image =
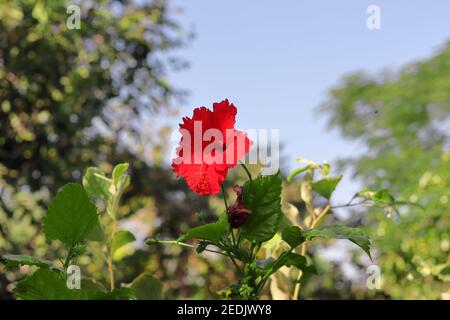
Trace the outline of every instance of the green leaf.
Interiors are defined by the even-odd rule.
[[[107,290],[103,284],[93,279],[89,278],[85,278],[81,279],[81,289],[85,292],[91,292],[95,293],[100,292],[107,292]]]
[[[324,162],[319,168],[319,171],[323,174],[321,175],[328,176],[330,172],[330,164],[328,162]]]
[[[111,291],[100,291],[90,290],[86,291],[86,289],[82,287],[82,290],[76,290],[79,291],[79,299],[94,300],[135,300],[136,296],[134,290],[130,288],[124,287],[118,288]]]
[[[116,251],[120,248],[127,244],[135,241],[136,239],[134,235],[129,231],[125,230],[120,230],[116,232],[115,231],[111,244],[111,249],[110,253],[112,257]]]
[[[110,191],[109,193],[110,185],[110,179],[106,177],[101,169],[95,167],[91,167],[87,169],[85,174],[83,178],[83,186],[88,194],[92,197],[95,197],[104,200],[106,203],[110,197]]]
[[[338,176],[336,177],[331,177],[322,179],[318,181],[313,182],[312,185],[312,190],[318,193],[324,197],[328,199],[329,199],[336,188],[338,184],[341,180],[343,176]]]
[[[330,239],[347,239],[351,241],[363,249],[368,255],[371,260],[370,247],[371,243],[369,238],[367,234],[362,230],[358,228],[354,228],[341,225],[331,225],[308,230],[304,232],[305,240],[311,240],[316,237],[320,237]]]
[[[279,224],[283,215],[281,209],[281,175],[279,171],[277,174],[266,176],[258,176],[255,180],[246,182],[243,188],[244,203],[251,213],[246,223],[241,228],[241,233],[243,237],[251,241],[262,242],[269,240],[274,236],[278,229]]]
[[[26,300],[69,300],[81,298],[78,290],[69,290],[65,281],[59,272],[47,269],[40,269],[25,279],[18,282],[14,292],[18,298]]]
[[[68,289],[66,281],[60,272],[54,270],[44,269],[40,269],[25,279],[18,282],[14,292],[19,299],[28,300],[106,300],[129,299],[135,299],[135,294],[133,289],[122,287],[111,292],[105,291],[103,286],[88,279],[81,279],[81,290],[73,289]]]
[[[105,241],[106,237],[102,226],[98,218],[97,221],[97,222],[93,229],[90,232],[86,237],[86,240],[97,242],[101,242]]]
[[[217,222],[203,225],[201,226],[195,227],[188,231],[184,236],[180,237],[177,241],[182,242],[191,239],[208,240],[214,243],[218,243],[222,240],[223,236],[227,232],[229,227],[228,224],[227,216],[224,212],[219,218]]]
[[[142,273],[132,282],[131,287],[134,291],[137,299],[140,300],[158,300],[162,299],[162,284],[159,280],[154,277],[149,273]]]
[[[294,248],[301,244],[305,240],[303,234],[302,230],[297,226],[289,226],[284,229],[283,230],[281,234],[283,240],[291,246],[291,248]]]
[[[121,163],[114,167],[112,175],[113,179],[113,180],[116,186],[118,186],[122,178],[128,169],[129,168],[129,164],[127,163]]]
[[[381,189],[373,194],[372,196],[371,194],[371,198],[377,205],[386,206],[390,206],[394,204],[395,202],[395,198],[390,194],[389,190],[385,189]]]
[[[60,240],[69,246],[73,246],[82,240],[86,239],[98,222],[98,218],[95,205],[91,202],[87,194],[80,184],[70,183],[65,185],[52,201],[50,204],[47,215],[44,220],[44,225],[43,230],[49,239],[56,240]]]
[[[301,167],[294,170],[288,175],[287,180],[289,182],[291,182],[293,178],[302,173],[312,168],[314,166],[310,165],[306,165],[308,166]]]
[[[289,267],[294,266],[301,270],[305,270],[308,269],[308,264],[307,259],[303,256],[296,253],[291,252],[287,251],[280,255],[278,259],[270,263],[263,269],[261,271],[266,277],[278,271],[281,267],[285,266]]]
[[[43,259],[27,255],[26,255],[25,255],[3,254],[5,255],[0,256],[0,262],[4,263],[7,268],[15,267],[20,265],[37,266],[41,268],[49,268],[52,266],[52,262],[48,260]]]
[[[285,266],[289,267],[294,266],[301,270],[307,266],[307,259],[303,256],[296,253],[290,252],[289,252],[281,258],[279,263],[283,266]]]

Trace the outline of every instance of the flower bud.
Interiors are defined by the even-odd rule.
[[[237,196],[236,202],[228,208],[228,212],[227,213],[228,217],[228,221],[231,227],[236,229],[242,226],[247,220],[251,212],[251,211],[246,208],[243,201],[243,188],[237,185],[232,189],[236,192]]]

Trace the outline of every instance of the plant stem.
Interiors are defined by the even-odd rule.
[[[330,211],[331,207],[329,204],[322,210],[322,211],[319,215],[313,222],[311,226],[311,228],[313,228],[317,226],[321,221],[324,216]]]
[[[311,229],[317,226],[321,221],[324,216],[329,212],[331,208],[330,204],[328,204],[322,211],[316,219],[314,219],[311,225]],[[300,279],[301,281],[302,274],[303,273],[299,274],[296,280],[295,288],[294,289],[293,300],[298,300],[300,292],[301,286]],[[301,245],[300,254],[304,256],[306,256],[307,249],[307,245],[304,241]]]
[[[228,213],[228,205],[227,203],[225,189],[223,183],[221,186],[223,197],[224,202],[227,213]]]
[[[110,289],[112,292],[115,288],[115,283],[113,265],[111,248],[107,248],[108,252],[108,269],[110,281]],[[116,225],[115,212],[112,216],[112,226],[111,239],[110,243],[112,243],[112,239],[114,236]]]
[[[235,238],[233,228],[230,227],[230,231],[232,240],[232,243],[234,247],[237,247],[237,243]]]
[[[108,265],[108,270],[110,281],[110,289],[112,292],[115,288],[115,281],[112,256],[111,246],[112,246],[113,239],[116,229],[117,224],[116,217],[118,209],[118,203],[120,198],[121,192],[120,192],[116,190],[116,191],[112,199],[112,203],[110,215],[112,223],[111,224],[111,236],[109,240],[109,245],[107,245]]]
[[[110,282],[110,289],[112,292],[115,288],[115,284],[113,266],[112,261],[112,257],[109,253],[108,258],[108,267]]]
[[[180,241],[174,240],[155,240],[155,243],[163,244],[167,244],[178,245],[187,247],[191,248],[195,248],[195,246],[193,245],[188,244]]]
[[[178,245],[190,248],[196,248],[196,246],[185,243],[180,241],[174,240],[156,240],[155,238],[154,243],[155,244],[163,244]],[[229,257],[229,254],[219,251],[213,250],[206,248],[203,250],[206,251],[223,255]]]
[[[232,256],[230,252],[227,252],[227,253],[229,257],[233,263],[239,274],[240,273],[241,275],[242,271],[239,267],[237,263],[233,257]]]
[[[74,246],[71,246],[68,251],[68,253],[65,260],[63,264],[64,270],[64,272],[66,272],[68,268],[73,256],[73,252]]]
[[[254,180],[252,178],[252,176],[250,172],[244,163],[240,163],[242,167],[243,167],[246,172],[246,173],[248,176],[250,181]]]
[[[237,241],[236,245],[238,248],[240,243],[241,237],[241,235],[240,228],[237,235]]]
[[[356,203],[349,203],[342,205],[333,206],[332,209],[340,208],[353,207],[355,206],[364,205],[366,201],[365,199],[364,201]]]

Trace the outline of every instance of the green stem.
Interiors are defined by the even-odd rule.
[[[154,244],[165,244],[178,245],[187,247],[191,248],[195,248],[195,246],[193,245],[188,244],[180,241],[174,240],[162,240],[152,239]]]
[[[233,257],[230,252],[227,252],[227,253],[229,257],[233,263],[239,274],[240,273],[241,275],[242,271],[239,267],[237,263]]]
[[[230,231],[232,240],[232,243],[234,247],[237,247],[237,244],[234,233],[233,228],[230,227]]]
[[[228,206],[226,198],[226,195],[223,183],[221,186],[223,197],[224,202],[227,213],[228,213]]]
[[[250,181],[254,180],[252,178],[252,176],[250,172],[244,163],[240,163],[242,167],[243,167],[246,172],[246,173],[248,176]]]
[[[238,232],[237,237],[236,247],[239,247],[241,239],[241,232],[239,228]]]
[[[161,244],[178,245],[190,248],[196,248],[196,246],[185,243],[180,241],[174,240],[164,240],[152,239],[152,243],[146,243],[149,244]],[[207,251],[223,255],[229,257],[229,254],[224,253],[220,251],[213,250],[206,248],[203,250]]]
[[[65,260],[63,264],[64,270],[65,273],[67,269],[68,268],[73,257],[73,252],[74,246],[71,246],[68,251],[68,253]]]

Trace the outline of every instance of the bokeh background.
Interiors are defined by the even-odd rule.
[[[342,299],[450,299],[450,293],[450,142],[450,3],[444,0],[424,1],[275,1],[61,1],[0,0],[0,252],[27,253],[50,259],[58,255],[59,246],[46,240],[40,231],[42,219],[51,198],[64,183],[80,180],[86,167],[98,166],[107,171],[120,162],[129,162],[132,185],[125,195],[120,223],[138,235],[138,241],[125,249],[117,259],[118,281],[127,283],[143,271],[149,271],[164,282],[165,298],[218,299],[216,292],[234,281],[235,275],[228,262],[216,256],[174,247],[146,247],[142,241],[151,234],[173,239],[200,221],[198,214],[212,221],[222,206],[219,198],[201,197],[189,191],[184,181],[176,179],[170,169],[173,135],[182,116],[191,114],[192,108],[229,98],[238,108],[237,126],[242,129],[279,129],[282,143],[282,171],[287,174],[299,156],[316,161],[329,160],[336,172],[345,172],[345,177],[332,201],[336,204],[344,203],[362,187],[389,188],[397,198],[421,204],[426,210],[406,206],[398,216],[389,217],[378,209],[338,210],[329,219],[341,220],[350,225],[364,225],[373,238],[375,263],[382,269],[382,286],[378,291],[366,287],[366,268],[370,263],[350,245],[340,241],[312,247],[320,275],[312,278],[303,291],[302,298],[315,299],[331,298]],[[13,299],[12,283],[31,271],[26,268],[9,271],[0,268],[0,299]],[[106,271],[103,261],[91,253],[79,261],[85,273],[101,279]],[[381,30],[369,30],[366,25],[368,5],[377,4],[381,10]],[[72,4],[81,7],[81,30],[67,30],[67,7]],[[297,187],[294,183],[285,186],[284,200],[294,203],[301,210]],[[228,190],[242,179],[241,171],[232,171],[227,182]],[[278,298],[268,289],[263,298]]]

